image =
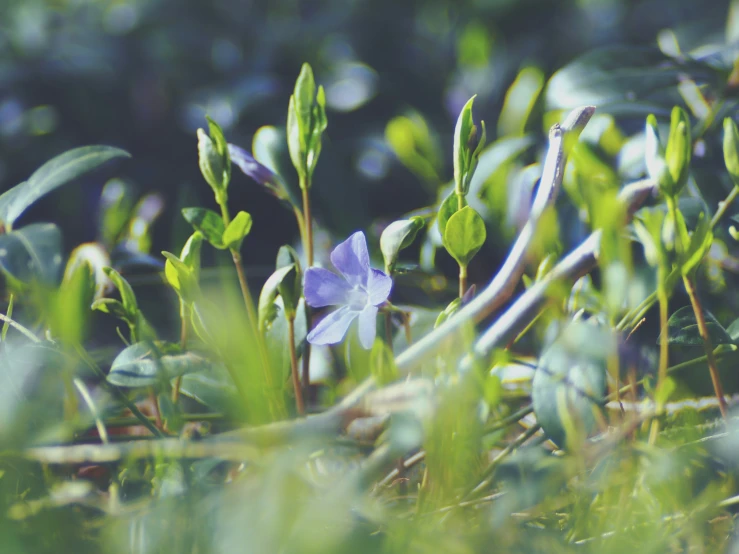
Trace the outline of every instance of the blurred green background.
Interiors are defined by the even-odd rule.
[[[197,167],[195,130],[203,125],[206,112],[221,124],[231,142],[250,148],[253,134],[262,125],[284,126],[288,99],[301,64],[308,61],[327,91],[329,125],[313,191],[317,222],[341,236],[436,201],[436,190],[397,160],[385,139],[385,127],[393,117],[415,111],[426,120],[438,162],[435,172],[444,183],[451,177],[451,142],[454,123],[464,101],[476,93],[475,116],[486,120],[492,138],[505,93],[523,66],[536,66],[547,76],[581,54],[608,45],[654,46],[658,31],[669,27],[680,31],[681,45],[724,40],[729,1],[657,0],[428,0],[421,1],[359,0],[212,0],[2,0],[0,23],[0,191],[21,181],[46,160],[71,147],[88,144],[111,144],[130,151],[134,159],[90,177],[40,203],[24,219],[55,221],[64,229],[66,249],[95,237],[94,213],[104,181],[114,175],[124,177],[144,192],[162,193],[166,210],[156,225],[154,251],[179,249],[187,231],[177,209],[183,205],[211,205],[212,196]],[[233,206],[253,213],[255,224],[245,254],[248,265],[271,265],[276,247],[297,237],[293,217],[256,185],[239,174],[232,185]],[[633,123],[643,126],[643,113]],[[295,179],[290,170],[283,177]]]

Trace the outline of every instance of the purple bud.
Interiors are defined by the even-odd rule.
[[[232,163],[239,167],[243,173],[255,181],[262,186],[266,187],[272,194],[281,199],[287,198],[287,193],[284,188],[277,175],[268,168],[260,163],[248,152],[244,149],[233,144],[228,143],[228,147],[229,153]]]

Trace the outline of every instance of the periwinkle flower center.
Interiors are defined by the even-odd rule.
[[[347,296],[347,306],[352,310],[360,311],[365,308],[368,302],[368,295],[366,289],[360,285],[355,285],[352,290],[350,290]]]

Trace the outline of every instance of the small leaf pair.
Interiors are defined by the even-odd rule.
[[[200,252],[203,239],[203,235],[197,230],[187,241],[179,257],[169,252],[161,252],[167,260],[165,264],[165,277],[185,305],[192,306],[200,297],[199,277],[200,273]]]
[[[240,250],[244,238],[249,234],[253,222],[250,214],[241,210],[226,227],[221,216],[211,210],[195,207],[193,208],[184,208],[182,212],[185,219],[214,247],[221,250]]]
[[[451,193],[442,204],[437,217],[437,221],[442,238],[442,242],[449,253],[458,263],[462,267],[466,268],[485,242],[486,238],[486,231],[485,224],[481,216],[470,206],[465,206],[461,210],[457,210],[458,203],[456,193]]]
[[[92,309],[111,314],[122,320],[129,326],[130,336],[130,342],[135,343],[144,340],[152,340],[156,338],[155,332],[140,310],[133,290],[127,280],[120,275],[114,268],[106,267],[104,272],[119,292],[121,300],[109,298],[101,298],[92,303]]]

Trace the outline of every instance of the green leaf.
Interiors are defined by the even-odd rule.
[[[105,183],[100,198],[99,235],[103,243],[109,248],[116,244],[130,219],[134,205],[132,186],[120,179],[111,179]]]
[[[658,208],[643,208],[637,212],[633,225],[635,233],[644,250],[645,257],[650,265],[654,267],[658,267],[666,261],[666,251],[662,239],[662,231],[664,224],[666,212]]]
[[[0,269],[9,277],[15,281],[26,284],[33,282],[37,282],[49,285],[58,283],[62,259],[61,252],[62,240],[60,231],[56,225],[49,223],[38,223],[26,226],[20,229],[0,236]]]
[[[399,374],[394,358],[393,352],[390,348],[383,340],[376,338],[370,353],[370,368],[371,374],[380,387],[398,380]]]
[[[89,262],[83,261],[66,273],[59,288],[53,296],[52,308],[49,320],[49,325],[52,335],[60,339],[67,344],[80,344],[84,338],[91,305],[95,291],[94,271]]]
[[[301,147],[301,131],[295,106],[295,100],[293,95],[290,96],[288,108],[288,115],[286,129],[288,148],[291,160],[298,174],[301,178],[300,183],[305,182],[305,177],[307,174],[307,170],[303,156],[303,151]]]
[[[466,267],[485,242],[486,238],[486,230],[484,222],[478,213],[469,205],[451,216],[447,223],[444,234],[444,246],[460,265]]]
[[[119,292],[123,308],[129,315],[135,315],[139,310],[136,298],[133,290],[127,280],[120,275],[114,268],[106,267],[104,270],[106,274],[113,283]]]
[[[645,160],[648,173],[650,177],[656,181],[663,192],[671,197],[674,189],[674,183],[666,161],[664,149],[659,136],[659,131],[656,119],[654,115],[650,114],[647,118],[645,133]]]
[[[728,172],[735,186],[739,186],[739,130],[734,120],[730,117],[725,117],[723,125],[724,132],[723,141],[723,149],[725,165]]]
[[[192,352],[176,355],[163,355],[157,359],[157,353],[150,342],[140,342],[124,349],[114,360],[107,378],[108,382],[121,387],[143,387],[155,385],[163,380],[170,380],[176,377],[205,369],[214,364],[208,360]]]
[[[213,365],[209,370],[192,372],[183,376],[180,387],[180,393],[214,410],[223,411],[233,411],[239,408],[239,398],[238,391],[226,369],[219,365]]]
[[[100,243],[86,243],[77,247],[71,252],[66,265],[63,280],[71,277],[71,273],[81,264],[88,264],[92,271],[93,281],[93,296],[90,300],[90,304],[95,299],[102,298],[111,284],[111,281],[104,269],[110,265],[110,258],[106,249]]]
[[[693,149],[693,145],[690,133],[690,120],[687,113],[680,106],[675,106],[672,110],[672,114],[670,120],[670,134],[667,144],[665,155],[674,186],[673,194],[676,195],[683,189],[688,180],[688,173],[690,170],[690,160]]]
[[[453,189],[452,192],[444,199],[439,208],[437,215],[437,225],[442,238],[444,235],[449,218],[458,211],[459,202],[458,197]]]
[[[668,320],[668,343],[672,345],[693,346],[703,346],[703,340],[700,335],[694,311],[691,306],[686,306],[677,310]],[[734,341],[727,331],[709,311],[703,309],[703,314],[711,343],[715,347],[721,344],[732,344]],[[661,334],[656,343],[659,344],[661,340]]]
[[[477,136],[477,129],[472,116],[472,108],[475,96],[473,96],[464,106],[458,118],[455,128],[453,148],[453,156],[455,191],[459,195],[466,195],[469,191],[471,179],[476,167],[481,150],[484,146],[486,133],[484,123],[482,125],[482,132],[480,137]]]
[[[223,221],[220,215],[213,211],[204,208],[194,207],[182,209],[183,218],[190,223],[195,230],[199,231],[210,244],[216,248],[222,250],[227,248],[223,241],[223,236],[225,229]]]
[[[274,309],[277,315],[266,328],[264,332],[264,338],[270,360],[270,369],[281,379],[286,380],[291,371],[290,364],[289,339],[287,318],[283,315],[285,311],[284,301],[282,297],[277,297],[274,303]],[[305,338],[308,334],[304,301],[300,299],[295,311],[294,325],[295,329],[295,345],[297,356],[301,356]]]
[[[180,257],[184,264],[188,266],[192,272],[192,275],[195,280],[199,280],[201,265],[201,260],[200,256],[203,239],[203,235],[198,231],[195,231],[187,240],[181,252]]]
[[[307,63],[303,63],[300,73],[296,81],[294,92],[294,106],[300,131],[300,142],[301,152],[307,153],[309,146],[308,142],[309,136],[313,126],[312,121],[313,106],[316,93],[316,87],[313,72],[311,66]]]
[[[244,211],[240,211],[233,219],[223,233],[223,242],[226,247],[232,250],[240,250],[243,240],[250,232],[252,225],[252,218],[250,214]]]
[[[498,122],[497,129],[499,137],[510,135],[523,135],[530,117],[543,88],[545,80],[544,74],[538,67],[528,66],[520,70],[516,78],[507,90]]]
[[[708,218],[702,214],[697,226],[690,237],[688,247],[681,260],[681,271],[683,275],[689,275],[697,268],[704,258],[709,250],[713,242],[713,235],[711,223]]]
[[[57,188],[94,169],[105,162],[118,157],[131,157],[128,153],[120,149],[108,146],[87,146],[68,151],[52,159],[32,174],[28,181],[23,182],[0,195],[0,220],[7,228],[11,228],[18,217],[30,206],[43,196]]]
[[[183,302],[188,305],[192,304],[199,296],[199,285],[197,276],[191,268],[176,256],[169,252],[163,251],[162,253],[167,260],[165,263],[165,276],[168,282],[173,288]]]
[[[418,233],[425,225],[425,221],[422,217],[414,216],[409,219],[400,220],[393,222],[384,229],[380,238],[380,245],[387,271],[392,272],[401,250],[409,246],[414,240]]]
[[[91,308],[95,310],[115,316],[119,319],[128,321],[130,317],[130,313],[126,309],[121,301],[110,298],[102,298],[93,302]]]
[[[686,184],[688,176],[692,151],[692,143],[690,127],[690,121],[686,112],[677,105],[672,109],[670,132],[665,155],[667,163],[674,185],[673,194],[677,195]]]
[[[279,268],[267,279],[261,291],[258,303],[258,326],[261,332],[265,332],[277,317],[278,311],[275,304],[278,295],[283,281],[286,280],[295,269],[294,263],[289,265]]]
[[[197,129],[199,164],[202,175],[214,191],[216,202],[220,205],[226,204],[227,196],[227,189],[230,182],[231,172],[231,165],[227,142],[221,128],[211,119],[207,117],[209,128],[209,135],[202,129]]]
[[[442,324],[458,311],[462,305],[462,299],[458,297],[452,300],[447,306],[439,315],[435,321],[434,328],[438,327]]]
[[[602,416],[606,390],[607,356],[616,349],[614,337],[608,329],[587,323],[575,322],[568,325],[561,334],[542,355],[533,379],[532,397],[534,410],[537,420],[549,438],[562,448],[576,446],[598,429]]]

